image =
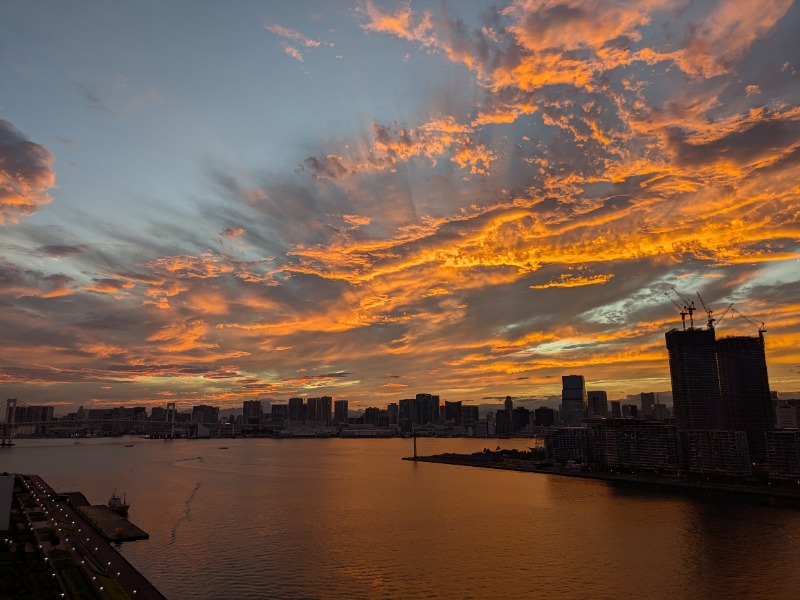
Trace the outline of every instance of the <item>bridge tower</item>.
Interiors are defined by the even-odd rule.
[[[176,402],[168,402],[167,405],[166,421],[167,429],[169,429],[169,438],[174,439],[175,428],[176,406]]]
[[[9,447],[14,445],[12,441],[14,424],[16,413],[17,398],[6,400],[6,421],[2,427],[2,440],[0,440],[0,447]]]

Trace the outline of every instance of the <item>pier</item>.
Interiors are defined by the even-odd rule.
[[[29,507],[25,511],[33,529],[44,527],[52,529],[58,542],[39,545],[47,559],[53,556],[53,561],[69,559],[79,570],[86,583],[92,586],[101,598],[118,597],[120,592],[130,598],[140,598],[150,600],[165,600],[164,596],[132,565],[110,543],[147,537],[146,533],[106,507],[91,506],[82,493],[59,494],[37,475],[17,475],[23,483],[22,492],[30,494]],[[97,509],[106,509],[114,515],[114,519]]]

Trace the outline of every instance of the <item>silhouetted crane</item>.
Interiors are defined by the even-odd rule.
[[[717,324],[722,321],[722,320],[726,315],[733,307],[733,303],[731,303],[721,314],[716,320],[715,318],[715,320]]]
[[[744,319],[749,323],[757,328],[759,335],[759,337],[763,338],[763,333],[767,331],[764,322],[759,322],[743,314],[734,308],[732,309],[735,313]]]
[[[699,292],[697,292],[698,299],[699,299],[701,304],[707,315],[708,320],[707,321],[707,326],[710,330],[714,328],[714,322],[717,320],[713,318],[713,310],[707,307]]]
[[[687,312],[682,305],[681,305],[665,292],[664,291],[664,295],[678,308],[682,321],[683,329],[684,331],[686,328],[685,323]]]
[[[693,314],[695,310],[695,306],[693,301],[688,299],[683,296],[673,287],[671,289],[680,299],[684,304],[684,308],[688,315],[690,320],[690,329],[693,329]]]

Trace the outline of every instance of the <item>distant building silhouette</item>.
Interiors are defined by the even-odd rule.
[[[607,393],[606,391],[587,391],[588,415],[589,419],[609,417]]]
[[[461,408],[461,424],[467,430],[476,428],[475,425],[479,419],[479,410],[478,406],[472,405],[463,405]]]
[[[641,416],[646,419],[653,416],[653,412],[656,401],[655,392],[644,393],[643,391],[640,395]]]
[[[445,401],[445,421],[451,422],[456,425],[460,425],[462,422],[462,405],[461,401]]]
[[[242,425],[260,425],[262,420],[263,410],[262,404],[260,400],[251,400],[247,401],[243,401],[242,410]]]
[[[555,411],[551,408],[542,406],[534,410],[535,420],[535,425],[541,427],[552,427],[555,423]]]
[[[587,401],[584,375],[567,375],[562,377],[562,401],[561,408],[563,425],[579,425],[582,420]]]
[[[347,400],[336,400],[334,403],[334,425],[347,424],[349,415],[348,402]]]

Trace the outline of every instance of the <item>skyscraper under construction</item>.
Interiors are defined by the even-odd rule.
[[[765,462],[767,458],[766,433],[774,428],[774,417],[767,371],[763,335],[758,337],[742,336],[725,337],[717,340],[717,358],[721,397],[729,429],[746,432],[751,458],[758,462]]]
[[[774,417],[768,380],[762,324],[758,337],[744,336],[733,336],[716,339],[714,329],[710,326],[705,329],[691,327],[682,330],[672,329],[666,333],[672,388],[675,420],[679,429],[701,431],[724,430],[745,432],[751,458],[757,462],[765,462],[767,458],[766,433],[774,429]]]
[[[669,362],[675,419],[678,427],[684,430],[708,430],[725,429],[727,425],[721,399],[717,361],[715,333],[713,329],[696,329],[692,327],[684,330],[672,329],[666,333],[666,343],[669,354]]]

